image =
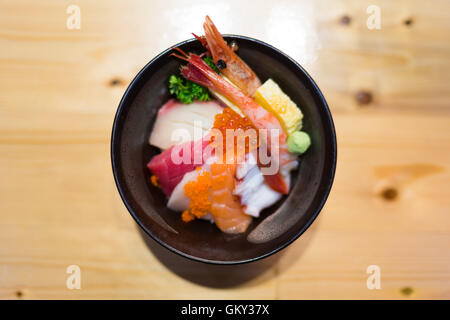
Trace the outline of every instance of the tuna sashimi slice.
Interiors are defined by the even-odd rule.
[[[207,137],[197,141],[189,141],[172,147],[155,156],[147,165],[150,170],[158,179],[160,185],[164,193],[169,197],[176,186],[187,172],[193,171],[197,167],[203,165],[208,158],[212,156],[212,150],[209,146],[209,138]]]

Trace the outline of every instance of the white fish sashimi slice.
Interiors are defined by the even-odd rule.
[[[253,155],[251,154],[247,154],[245,162],[237,166],[236,177],[241,180],[237,183],[233,193],[239,196],[241,203],[244,207],[243,212],[254,217],[259,217],[261,211],[266,208],[271,206],[281,198],[282,194],[275,191],[267,185]],[[287,177],[289,180],[289,175]]]
[[[170,99],[158,112],[157,117],[151,134],[149,140],[150,144],[164,150],[169,148],[174,145],[187,141],[200,139],[213,127],[215,115],[222,112],[223,108],[221,104],[216,101],[200,102],[197,101],[190,104],[183,104],[174,99]]]
[[[251,169],[258,165],[257,164],[254,156],[250,154],[246,154],[246,156],[245,161],[237,166],[236,171],[236,178],[239,179],[243,179]]]
[[[253,166],[247,173],[244,177],[241,182],[237,183],[234,192],[235,194],[239,194],[242,198],[246,198],[250,195],[256,192],[264,182],[263,176],[257,166]]]
[[[199,175],[205,172],[210,172],[210,167],[213,162],[217,159],[213,156],[207,160],[205,164],[198,170],[196,170],[186,173],[181,180],[174,189],[169,199],[167,204],[168,208],[172,210],[181,212],[189,208],[190,199],[186,195],[185,197],[184,188],[187,183],[191,181],[195,181]],[[200,218],[214,223],[214,219],[212,215],[208,213],[204,216]]]
[[[174,189],[168,201],[167,207],[172,210],[181,212],[187,209],[191,200],[187,196],[186,198],[184,191],[184,187],[189,181],[193,181],[197,179],[198,175],[203,171],[201,170],[195,170],[185,174],[180,182]]]
[[[259,217],[261,211],[265,208],[269,207],[279,200],[282,196],[282,194],[277,192],[272,189],[265,183],[263,183],[256,192],[253,193],[248,196],[245,202],[245,206],[244,211],[247,214],[255,217]]]

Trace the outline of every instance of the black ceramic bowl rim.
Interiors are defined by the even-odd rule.
[[[334,179],[336,167],[337,155],[337,144],[334,123],[327,103],[320,89],[308,73],[303,68],[300,64],[286,54],[271,45],[259,40],[245,36],[230,34],[224,34],[223,36],[237,39],[241,39],[259,44],[273,51],[296,66],[298,71],[304,74],[309,82],[313,89],[312,95],[318,97],[325,116],[325,126],[328,126],[331,134],[331,146],[330,150],[332,159],[330,177],[326,188],[320,203],[315,209],[313,216],[307,222],[293,237],[273,250],[269,252],[253,258],[233,261],[226,261],[210,260],[196,257],[185,253],[170,246],[151,233],[140,220],[132,209],[125,196],[117,173],[118,168],[115,161],[117,132],[118,120],[130,95],[133,88],[147,70],[156,61],[162,56],[170,52],[175,48],[198,40],[193,38],[180,42],[170,47],[159,54],[144,66],[132,81],[126,90],[119,104],[114,120],[112,128],[110,152],[111,154],[111,162],[115,183],[121,197],[127,209],[142,230],[154,240],[162,246],[174,253],[191,260],[210,264],[223,265],[231,265],[242,264],[256,261],[272,255],[280,251],[299,238],[310,226],[315,220],[321,211],[329,195]]]

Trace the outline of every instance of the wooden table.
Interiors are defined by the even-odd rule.
[[[12,1],[0,1],[0,297],[7,299],[63,298],[68,299],[89,298],[229,298],[274,299],[404,298],[409,299],[450,298],[450,1],[240,1],[189,1],[189,5],[171,1]],[[121,201],[113,181],[109,155],[110,130],[118,102],[131,79],[157,53],[200,30],[205,14],[210,15],[224,33],[245,34],[273,44],[300,62],[312,75],[324,92],[334,116],[338,139],[338,165],[332,193],[320,217],[302,237],[281,253],[260,263],[233,268],[213,267],[182,260],[151,242],[147,245]],[[68,265],[78,265],[81,269],[81,290],[69,290],[66,286]],[[381,271],[381,289],[369,290],[366,285],[368,265],[378,265]],[[381,12],[381,29],[368,29],[366,8],[373,4],[378,5]],[[71,2],[81,9],[81,29],[68,29],[67,20],[75,11],[66,11]]]

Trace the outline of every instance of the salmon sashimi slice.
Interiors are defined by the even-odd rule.
[[[213,163],[210,168],[211,172],[212,185],[211,186],[211,213],[214,218],[216,224],[219,229],[224,232],[233,234],[245,232],[251,222],[252,218],[244,213],[238,197],[234,196],[233,191],[235,186],[235,182],[234,178],[236,169],[236,164],[229,164]]]

